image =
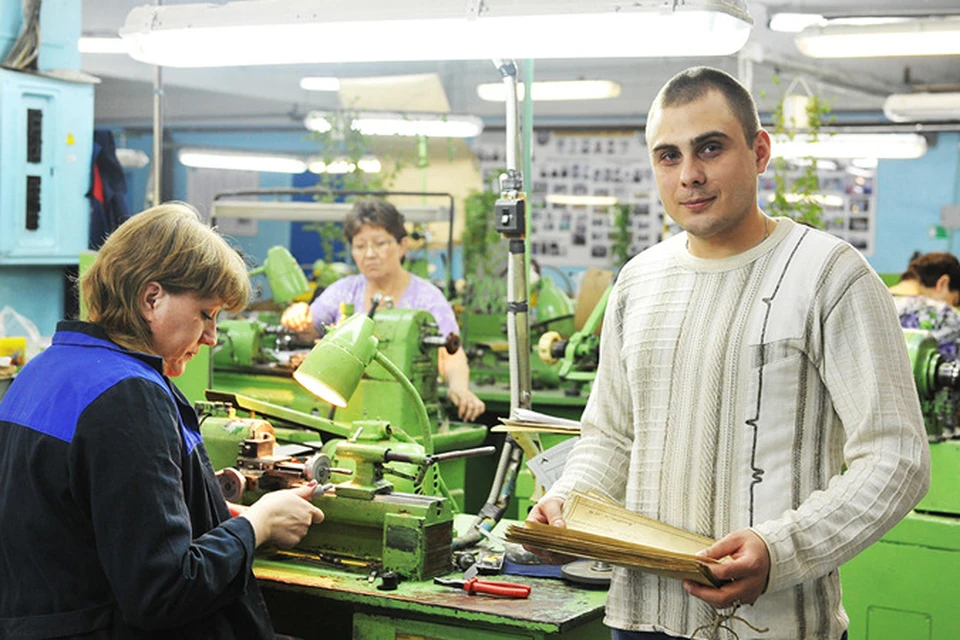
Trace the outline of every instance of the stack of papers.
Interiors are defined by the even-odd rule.
[[[579,435],[581,424],[577,421],[556,417],[522,408],[516,408],[510,418],[499,418],[503,424],[492,427],[491,431],[498,432],[509,432],[520,431]]]
[[[623,508],[599,494],[573,491],[564,503],[563,515],[566,527],[558,527],[532,522],[509,526],[505,536],[508,541],[532,546],[563,554],[589,558],[644,571],[671,578],[692,580],[702,584],[718,587],[722,585],[713,575],[709,567],[718,560],[694,555],[714,543],[710,538],[685,531]]]

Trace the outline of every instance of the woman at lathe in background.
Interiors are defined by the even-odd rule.
[[[438,288],[428,281],[410,273],[402,265],[409,242],[402,215],[391,203],[378,199],[358,200],[344,221],[344,235],[361,274],[342,278],[325,289],[311,304],[295,303],[282,314],[281,324],[291,330],[318,335],[324,326],[336,322],[341,302],[352,304],[357,312],[369,310],[376,294],[381,296],[380,306],[424,310],[432,314],[443,337],[460,331],[452,308]],[[469,388],[469,366],[462,347],[452,355],[439,348],[438,369],[446,384],[449,398],[456,407],[460,419],[471,422],[484,412],[486,406]]]
[[[949,252],[934,252],[915,257],[910,262],[899,283],[890,287],[901,322],[902,327],[930,331],[938,341],[941,354],[948,360],[955,360],[958,355],[958,344],[960,340],[960,315],[955,308],[960,302],[960,261]]]
[[[960,262],[953,254],[945,252],[934,252],[913,257],[901,277],[901,281],[891,287],[901,326],[906,329],[918,329],[930,332],[938,343],[938,350],[944,360],[951,361],[956,360],[960,354],[960,313],[955,308],[960,301]],[[960,415],[951,408],[960,407],[960,392],[945,388],[937,390],[933,404],[934,410],[927,418],[936,420],[934,431],[946,437],[960,432]]]
[[[24,366],[0,403],[0,637],[173,638],[274,638],[270,618],[252,572],[254,549],[265,543],[292,547],[324,514],[309,501],[316,484],[267,493],[240,515],[232,519],[200,436],[198,419],[190,403],[172,383],[202,346],[216,344],[216,318],[221,309],[243,309],[251,289],[243,260],[187,205],[171,202],[132,216],[107,239],[81,283],[90,322],[68,321],[59,323],[52,346]]]

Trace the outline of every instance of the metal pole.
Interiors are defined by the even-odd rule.
[[[162,119],[162,67],[157,64],[154,68],[153,123],[153,168],[153,206],[159,205],[161,201],[161,178],[163,126]],[[160,7],[162,0],[156,0],[155,4]]]
[[[501,176],[501,196],[496,205],[496,227],[508,240],[507,316],[511,401],[511,414],[516,408],[531,408],[531,383],[528,291],[526,257],[526,239],[527,223],[525,195],[523,191],[523,173],[518,169],[519,125],[517,97],[517,67],[513,61],[495,61],[506,88],[506,173]]]

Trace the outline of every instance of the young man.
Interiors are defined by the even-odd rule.
[[[732,76],[702,66],[679,73],[658,94],[649,112],[646,134],[659,192],[668,213],[685,231],[638,255],[623,268],[606,310],[596,382],[582,419],[582,434],[561,479],[531,512],[528,519],[562,526],[561,505],[570,489],[597,489],[640,513],[719,540],[704,553],[711,558],[730,557],[713,571],[726,584],[716,589],[616,568],[604,618],[617,638],[687,637],[714,620],[718,611],[744,603],[737,615],[768,632],[757,638],[840,640],[846,628],[837,567],[874,542],[906,514],[925,493],[929,480],[929,458],[922,418],[903,338],[889,293],[859,253],[843,241],[783,218],[769,219],[757,205],[757,179],[771,159],[771,140],[760,124],[752,97]],[[741,639],[750,630],[730,619]]]

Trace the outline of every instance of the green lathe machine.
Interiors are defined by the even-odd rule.
[[[380,353],[396,366],[412,384],[426,411],[429,425],[426,429],[409,394],[390,372],[374,361],[369,365],[347,407],[338,408],[316,397],[301,386],[292,377],[297,361],[311,345],[299,345],[294,334],[283,328],[272,317],[270,322],[258,319],[223,321],[218,326],[219,339],[213,355],[213,387],[218,391],[249,397],[311,416],[330,417],[331,422],[318,430],[328,438],[343,438],[350,435],[350,429],[329,430],[331,424],[350,424],[358,420],[380,420],[400,428],[422,446],[428,444],[433,454],[479,446],[486,438],[486,427],[448,422],[443,418],[437,388],[437,348],[455,351],[458,345],[456,338],[439,337],[433,317],[425,311],[402,309],[378,309],[374,316]],[[465,506],[466,461],[456,458],[440,462],[439,470],[460,510]],[[400,481],[398,487],[404,492],[412,489],[409,481]],[[335,475],[333,481],[345,479]]]
[[[434,463],[494,452],[492,447],[426,455],[422,446],[383,420],[355,421],[351,426],[307,415],[250,398],[219,392],[209,392],[210,402],[198,404],[202,414],[201,433],[227,500],[238,503],[252,503],[265,492],[298,486],[315,478],[321,487],[313,501],[327,516],[322,526],[314,527],[289,556],[334,566],[356,566],[379,572],[394,572],[407,579],[420,580],[448,572],[451,568],[454,504],[445,494],[441,477],[429,473]],[[350,438],[320,442],[319,433],[345,433],[352,430]],[[413,493],[398,492],[388,477],[392,475],[407,482]],[[277,429],[264,418],[296,426]],[[238,417],[237,409],[262,417]],[[329,482],[334,475],[349,478],[337,484]],[[343,468],[334,467],[333,459],[345,464]]]
[[[960,637],[960,619],[952,595],[960,568],[960,433],[957,429],[960,409],[960,361],[945,362],[939,354],[936,340],[925,331],[904,330],[927,430],[931,456],[931,482],[929,491],[916,508],[880,540],[841,568],[844,606],[850,618],[849,640],[954,640]]]

